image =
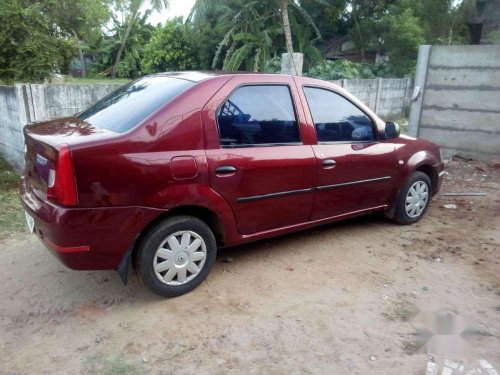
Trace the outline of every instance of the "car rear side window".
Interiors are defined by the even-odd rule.
[[[360,142],[375,141],[374,125],[370,117],[368,116],[356,106],[344,97],[334,92],[325,89],[310,87],[305,87],[304,90],[313,119],[316,131],[318,142]]]
[[[238,88],[221,107],[217,113],[217,117],[221,146],[232,147],[260,145],[281,145],[301,143],[299,128],[289,87],[285,85],[251,85]]]
[[[194,82],[182,79],[162,76],[154,76],[150,77],[144,77],[128,84],[113,92],[99,101],[95,104],[77,115],[78,118],[89,123],[115,132],[122,133],[127,131],[140,123],[178,95],[194,85]]]

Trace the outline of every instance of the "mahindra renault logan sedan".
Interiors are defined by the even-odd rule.
[[[21,179],[20,195],[30,230],[68,267],[79,270],[117,269],[125,282],[131,265],[135,268],[146,286],[155,293],[170,297],[188,293],[205,279],[215,261],[217,248],[241,244],[377,211],[401,224],[411,224],[421,219],[440,186],[444,169],[438,147],[430,142],[401,135],[397,124],[383,121],[361,102],[336,84],[314,79],[283,75],[185,72],[157,74],[141,78],[122,87],[75,116],[25,126],[26,167]]]

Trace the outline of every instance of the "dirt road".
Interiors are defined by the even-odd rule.
[[[469,366],[478,359],[485,359],[500,372],[500,171],[475,162],[450,162],[443,191],[485,191],[486,197],[436,197],[426,217],[414,226],[398,226],[375,215],[223,251],[207,281],[195,291],[180,298],[165,300],[150,294],[134,276],[128,286],[124,287],[115,272],[77,272],[68,270],[54,259],[32,235],[22,234],[0,242],[0,374],[191,374],[247,373],[262,374],[313,373],[324,374],[425,374],[428,355],[417,351],[415,327],[410,318],[410,304],[433,300],[452,314],[465,316],[475,322],[478,328],[474,343],[463,358],[449,358]],[[456,209],[443,208],[443,204],[456,204]],[[232,257],[232,263],[223,262],[224,257]]]

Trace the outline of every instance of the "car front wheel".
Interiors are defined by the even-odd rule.
[[[414,223],[420,220],[426,212],[431,200],[431,182],[429,177],[423,172],[414,172],[407,181],[402,189],[398,199],[396,211],[394,219],[397,222],[405,225]]]
[[[187,293],[197,287],[207,276],[215,261],[217,251],[215,238],[209,227],[202,220],[188,216],[179,216],[164,220],[151,229],[139,245],[138,250],[137,265],[138,272],[144,284],[153,292],[164,297],[174,297]]]

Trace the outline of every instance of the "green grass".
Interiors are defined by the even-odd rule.
[[[111,358],[104,357],[102,354],[96,354],[88,357],[85,362],[85,372],[90,375],[128,375],[145,374],[144,366],[135,365],[121,357]]]
[[[382,316],[389,321],[406,321],[406,322],[410,321],[415,317],[419,310],[412,304],[405,300],[398,300],[389,307],[386,311],[382,312]]]
[[[25,230],[24,215],[20,202],[18,193],[19,175],[11,169],[4,159],[0,158],[0,240],[4,239],[14,234]]]

